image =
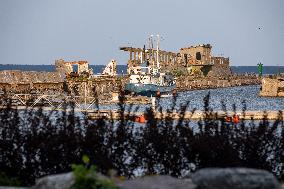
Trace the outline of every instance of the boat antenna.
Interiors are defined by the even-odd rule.
[[[143,62],[143,51],[141,51],[140,54],[140,60],[142,64]]]
[[[146,59],[146,48],[144,44],[143,51],[143,61],[147,60]]]
[[[151,35],[148,39],[148,49],[151,49]]]

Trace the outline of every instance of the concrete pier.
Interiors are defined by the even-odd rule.
[[[242,111],[235,111],[237,112],[230,111],[226,112],[222,111],[216,111],[205,114],[207,113],[203,111],[194,111],[196,112],[186,111],[183,115],[176,111],[171,113],[165,112],[155,112],[155,119],[163,119],[167,117],[171,117],[172,119],[177,120],[182,118],[185,120],[197,120],[210,119],[214,120],[219,119],[223,119],[227,117],[232,117],[235,115],[237,115],[239,119],[250,120],[261,120],[265,118],[268,120],[276,120],[278,119],[283,120],[284,116],[284,111],[276,111],[272,110],[268,111],[259,111],[255,110],[251,111],[247,111],[243,113]],[[107,110],[99,109],[101,110],[83,109],[75,108],[74,112],[83,112],[87,113],[89,119],[94,119],[105,118],[117,120],[121,119],[121,113],[117,110],[109,109],[111,110]],[[147,117],[144,112],[124,112],[124,117],[127,118],[133,117],[144,116],[147,121]],[[14,106],[10,107],[18,110],[23,110],[27,109],[32,110],[37,110],[38,107]],[[61,111],[65,110],[67,111],[71,111],[71,109],[56,108],[48,107],[41,108],[46,111]],[[6,106],[0,106],[0,109],[4,109]]]
[[[283,119],[284,115],[284,112],[274,111],[266,111],[268,112],[260,111],[247,111],[244,113],[240,111],[234,112],[222,112],[224,111],[211,112],[206,118],[206,113],[202,111],[196,111],[193,113],[188,111],[183,115],[178,112],[172,112],[174,113],[161,112],[163,113],[158,112],[155,114],[155,118],[158,119],[162,119],[169,116],[173,119],[176,120],[183,118],[185,120],[201,120],[205,118],[214,120],[217,119],[223,119],[228,116],[228,117],[232,117],[236,114],[240,119],[249,120],[253,119],[254,120],[262,120],[265,116],[267,120],[272,120]],[[97,119],[102,117],[115,119],[116,120],[120,119],[120,112],[117,110],[100,110],[99,112],[95,112],[89,111],[87,116],[91,119]],[[129,117],[145,116],[146,121],[147,120],[147,116],[142,112],[134,112],[130,113],[125,113],[124,115],[126,118]]]
[[[247,75],[233,75],[225,78],[219,77],[213,77],[197,78],[189,76],[179,77],[176,82],[177,86],[177,91],[184,91],[198,89],[204,89],[221,88],[250,85],[257,85],[261,84],[261,78],[258,77],[254,74],[249,74]]]

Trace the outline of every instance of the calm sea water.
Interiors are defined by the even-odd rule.
[[[189,110],[195,108],[198,110],[203,110],[204,103],[203,100],[206,95],[210,93],[210,102],[209,106],[214,110],[222,110],[221,105],[221,100],[226,104],[227,110],[233,110],[233,104],[235,105],[237,110],[242,110],[243,104],[241,103],[245,102],[247,110],[284,110],[284,98],[259,97],[259,92],[261,86],[256,85],[252,86],[247,86],[224,88],[215,89],[199,90],[183,92],[179,93],[179,97],[177,99],[177,104],[182,104],[189,101]],[[161,103],[164,107],[168,107],[168,99],[161,99]]]
[[[51,72],[55,71],[55,69],[54,65],[4,65],[0,64],[0,71],[3,70],[14,70],[31,71],[44,71]],[[101,73],[105,67],[105,65],[90,65],[90,66],[95,74]],[[117,65],[117,70],[118,74],[121,74],[126,73],[127,67],[126,65]]]
[[[221,100],[226,104],[226,110],[233,110],[233,103],[236,107],[237,112],[243,109],[243,101],[246,105],[247,110],[284,110],[284,98],[261,97],[257,94],[259,94],[260,86],[256,85],[252,86],[246,86],[225,88],[213,89],[200,90],[188,91],[178,93],[176,104],[176,109],[179,109],[180,106],[184,104],[188,101],[189,105],[187,110],[190,111],[195,108],[198,110],[204,110],[204,104],[203,100],[206,95],[210,92],[210,101],[209,106],[215,111],[222,110]],[[171,107],[173,100],[171,96],[167,98],[161,98],[160,104],[164,110]],[[114,105],[111,106],[101,105],[100,108],[105,109],[118,109],[118,106]],[[150,105],[144,106],[146,105],[140,105],[138,111],[144,111],[146,107],[150,107]]]
[[[55,71],[54,65],[4,65],[0,64],[0,70],[14,70],[33,71],[46,71],[50,72]],[[231,69],[233,73],[257,73],[258,69],[257,70],[257,66],[231,66]],[[265,74],[269,74],[284,73],[284,66],[264,66],[263,73]],[[103,70],[105,66],[106,65],[90,65],[90,66],[93,70],[95,74],[101,73]],[[127,66],[125,65],[119,65],[118,64],[117,69],[118,74],[121,74],[126,73]]]
[[[258,67],[256,66],[231,66],[231,69],[233,73],[258,73]],[[264,66],[263,69],[263,74],[271,74],[284,73],[284,66]]]

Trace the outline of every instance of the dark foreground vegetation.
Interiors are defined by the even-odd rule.
[[[207,113],[205,119],[198,122],[196,127],[192,128],[191,122],[183,119],[177,121],[172,119],[171,114],[176,108],[174,97],[172,109],[167,110],[170,115],[161,120],[155,120],[153,109],[147,109],[145,113],[149,119],[144,126],[138,126],[130,119],[121,116],[120,122],[112,119],[101,119],[94,121],[90,121],[83,115],[78,115],[74,111],[44,112],[41,108],[34,110],[17,111],[11,108],[11,103],[6,99],[2,99],[7,105],[0,110],[0,185],[7,185],[14,184],[33,185],[35,179],[46,175],[71,171],[73,164],[80,164],[83,155],[88,156],[91,164],[95,164],[98,171],[107,174],[110,169],[116,170],[118,175],[128,177],[133,177],[138,174],[142,175],[149,174],[163,174],[181,177],[200,168],[209,167],[247,167],[264,169],[270,171],[280,180],[284,180],[284,136],[283,117],[279,116],[279,119],[271,123],[264,117],[262,121],[255,123],[253,119],[248,123],[242,120],[238,124],[228,123],[223,120],[213,120],[209,119],[211,112],[209,105],[209,95],[204,98],[204,109]],[[122,114],[126,111],[134,110],[131,106],[126,109],[122,97],[119,106]],[[185,112],[188,103],[178,108],[181,115]],[[243,110],[245,114],[246,107],[244,102]],[[158,107],[158,111],[163,111]]]

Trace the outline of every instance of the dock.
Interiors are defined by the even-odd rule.
[[[279,120],[277,119],[284,120],[284,111],[281,110],[279,111],[272,110],[268,111],[261,111],[255,110],[243,112],[241,111],[235,111],[237,112],[229,111],[228,112],[220,111],[206,112],[198,110],[193,112],[191,111],[185,111],[184,115],[177,111],[174,111],[169,113],[165,111],[161,112],[155,112],[154,114],[156,119],[160,119],[161,120],[169,117],[174,120],[184,119],[185,120],[202,120],[206,119],[217,120],[224,119],[228,117],[238,116],[239,119],[250,120],[261,120],[265,118],[268,120]],[[76,112],[81,112],[86,114],[89,119],[94,120],[103,118],[107,119],[120,120],[121,118],[121,114],[120,110],[116,109],[101,109],[97,110],[91,109],[85,109],[75,108],[74,111]],[[143,119],[147,120],[147,115],[143,112],[124,112],[123,115],[125,119],[133,119],[139,117],[143,117]],[[61,107],[62,108],[46,107],[41,107],[43,111],[73,111],[73,110],[69,108],[65,109]],[[23,110],[36,110],[40,108],[40,107],[14,106],[11,106],[12,109]],[[0,106],[0,109],[5,109],[6,106]]]
[[[175,120],[183,119],[186,120],[202,120],[206,118],[207,119],[223,119],[227,117],[239,116],[238,117],[239,119],[250,120],[261,120],[265,117],[268,120],[274,120],[281,119],[283,120],[284,115],[284,111],[247,111],[244,113],[240,111],[234,112],[231,111],[227,112],[220,111],[212,112],[206,115],[207,114],[203,111],[197,111],[193,112],[187,111],[183,115],[178,112],[174,112],[170,113],[166,112],[156,112],[155,114],[155,118],[158,119],[163,119],[167,117],[170,117]],[[117,120],[121,119],[121,113],[117,110],[102,110],[94,112],[89,111],[88,114],[89,119],[96,119],[104,117],[105,118]],[[128,113],[124,113],[125,118],[138,117],[144,116],[147,121],[147,114],[146,116],[144,112],[132,112]]]

